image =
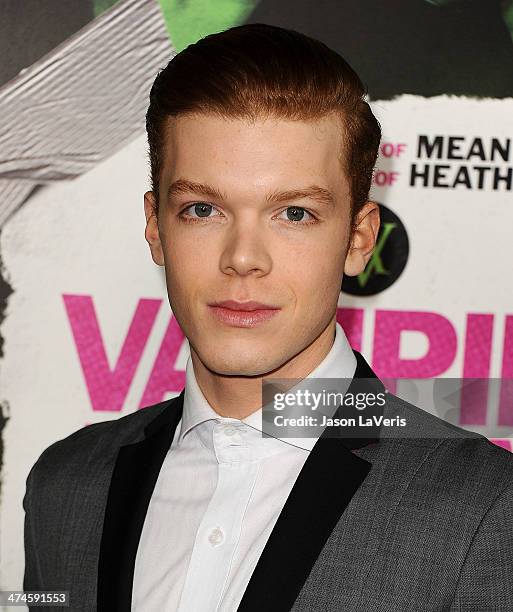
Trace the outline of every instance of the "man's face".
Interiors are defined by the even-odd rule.
[[[160,206],[158,222],[151,215],[153,193],[145,193],[146,235],[155,263],[165,266],[168,295],[172,311],[190,344],[205,366],[218,374],[252,376],[271,372],[305,349],[322,333],[335,316],[350,234],[350,191],[348,182],[341,169],[341,140],[339,119],[330,116],[317,121],[287,121],[275,118],[252,123],[241,120],[227,120],[204,114],[168,119],[164,160],[160,184]],[[280,311],[270,319],[253,327],[234,326],[218,320],[209,304],[229,299],[245,302],[252,300],[279,307]],[[332,192],[333,204],[323,203],[307,197],[297,197],[284,201],[267,201],[266,197],[281,191],[301,190],[314,186]],[[191,189],[168,193],[169,188],[178,180],[212,186],[224,195],[223,199]],[[195,207],[194,203],[205,203],[208,207]]]

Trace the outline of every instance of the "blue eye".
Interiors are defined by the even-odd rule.
[[[182,213],[191,208],[194,207],[195,212],[199,215],[199,218],[208,218],[208,212],[213,209],[213,205],[206,203],[202,202],[198,202],[192,204],[182,211]],[[195,216],[191,218],[196,218]]]
[[[210,213],[216,209],[214,205],[204,202],[194,202],[182,210],[178,215],[181,220],[185,222],[199,222],[203,219],[207,220],[207,219],[211,218]],[[287,213],[287,219],[283,219],[290,225],[296,226],[309,225],[317,222],[317,219],[309,211],[302,207],[296,206],[289,206],[278,214]],[[189,209],[193,209],[196,216],[185,214]],[[305,213],[312,218],[303,221]],[[290,215],[289,211],[293,211]]]
[[[311,217],[313,218],[313,216],[305,209],[301,207],[293,206],[289,206],[288,208],[281,212],[286,212],[288,217],[289,217],[288,220],[295,224],[296,224],[303,219],[305,213]],[[288,211],[294,211],[292,215],[291,215],[293,218],[290,218]],[[294,218],[294,217],[298,215],[301,217],[298,219]]]

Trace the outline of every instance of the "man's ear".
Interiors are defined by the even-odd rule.
[[[144,206],[146,221],[145,238],[149,245],[153,261],[158,265],[164,266],[164,260],[162,247],[160,239],[159,230],[157,220],[155,198],[152,191],[147,191],[144,195]]]
[[[363,272],[372,254],[375,247],[380,225],[380,218],[379,207],[376,203],[368,201],[360,210],[357,214],[353,228],[353,232],[350,241],[350,245],[345,259],[344,274],[350,276],[355,276]]]

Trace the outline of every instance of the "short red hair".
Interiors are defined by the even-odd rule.
[[[343,168],[350,183],[352,203],[352,220],[368,198],[381,136],[381,128],[365,99],[366,91],[359,77],[341,56],[323,43],[296,31],[260,23],[253,23],[234,27],[218,33],[211,34],[190,45],[172,58],[166,67],[159,72],[152,86],[146,120],[151,171],[151,187],[155,197],[157,215],[159,204],[159,184],[162,167],[165,119],[191,113],[215,114],[228,119],[236,118],[253,120],[269,116],[290,120],[315,120],[334,112],[341,115],[343,130],[342,136],[346,153],[343,157]]]

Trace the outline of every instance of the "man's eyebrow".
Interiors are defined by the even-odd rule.
[[[190,192],[216,199],[223,200],[225,199],[222,193],[216,188],[206,184],[192,181],[185,179],[178,179],[172,183],[168,189],[167,194],[168,198]]]
[[[334,196],[332,192],[322,187],[316,185],[312,185],[306,188],[281,191],[276,191],[267,195],[266,198],[267,202],[284,202],[301,199],[311,199],[322,205],[330,206],[334,206]],[[197,182],[184,179],[178,179],[171,184],[167,192],[168,198],[186,193],[195,193],[210,198],[217,199],[223,201],[226,199],[223,193],[216,188],[207,184]]]
[[[312,185],[306,188],[276,192],[267,196],[267,201],[272,202],[284,202],[302,199],[310,199],[315,201],[319,204],[327,206],[334,206],[334,196],[332,192],[322,187],[316,185]]]

